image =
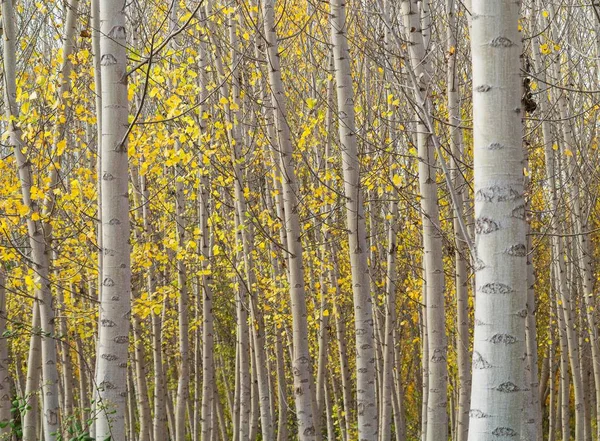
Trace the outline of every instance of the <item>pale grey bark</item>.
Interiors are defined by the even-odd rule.
[[[201,423],[201,435],[204,440],[216,429],[212,424],[214,418],[213,411],[213,403],[216,389],[213,352],[214,348],[214,333],[212,275],[210,265],[211,254],[209,240],[208,218],[210,213],[209,208],[209,168],[203,166],[200,170],[199,210],[200,226],[200,236],[199,243],[202,273],[199,293],[202,299],[202,380]],[[201,100],[205,101],[207,80],[206,75],[206,53],[205,42],[201,39],[199,51],[200,55]],[[201,136],[205,136],[206,127],[201,125]],[[199,114],[203,115],[203,107],[201,105]],[[204,158],[201,156],[201,163],[204,164]],[[196,383],[196,388],[200,387]]]
[[[423,306],[420,312],[421,321],[420,325],[421,341],[422,382],[421,386],[421,430],[420,437],[421,441],[427,441],[428,409],[429,371],[428,365],[429,355],[429,345],[428,341],[429,329],[427,325],[427,316],[426,312],[427,298],[427,282],[424,277],[423,282],[422,290]],[[425,269],[424,267],[423,276],[425,273]]]
[[[38,307],[42,334],[41,341],[43,383],[42,388],[43,395],[44,435],[46,441],[55,440],[59,430],[59,407],[57,357],[54,330],[54,314],[52,308],[52,296],[49,279],[49,252],[45,227],[41,221],[32,219],[32,213],[40,214],[43,207],[31,197],[31,187],[35,184],[30,160],[26,157],[27,150],[23,144],[22,131],[18,125],[19,109],[17,102],[16,69],[16,45],[15,18],[12,0],[3,0],[1,4],[4,35],[3,55],[4,71],[4,95],[5,111],[8,122],[9,141],[14,150],[23,203],[30,211],[26,222],[35,274],[35,303],[34,308]],[[37,371],[37,363],[28,366]],[[28,432],[23,435],[36,437],[33,433]],[[32,384],[25,388],[33,391]],[[33,373],[29,378],[33,378],[37,375]]]
[[[24,399],[27,406],[31,407],[22,417],[23,441],[36,441],[37,439],[39,416],[39,402],[38,397],[42,366],[41,365],[41,339],[39,335],[40,329],[40,322],[39,307],[35,301],[33,305],[32,322],[32,331],[29,344],[29,349],[27,362],[28,370],[27,368]]]
[[[281,332],[277,329],[275,332],[276,346],[275,346],[277,362],[277,377],[278,399],[278,413],[277,436],[277,441],[285,441],[288,439],[287,420],[287,396],[284,358],[284,354],[281,339]]]
[[[476,299],[472,389],[469,431],[469,440],[485,440],[509,436],[519,439],[525,436],[522,421],[526,392],[529,387],[524,378],[525,328],[527,288],[526,237],[523,166],[520,61],[522,38],[518,30],[519,4],[508,0],[496,1],[483,0],[473,4],[473,16],[478,18],[472,21],[471,44],[473,67],[473,116],[475,193]]]
[[[312,365],[308,342],[307,312],[300,222],[298,212],[298,189],[290,130],[287,119],[286,99],[281,74],[277,36],[275,25],[274,0],[263,0],[263,9],[269,82],[271,93],[271,104],[274,110],[281,172],[284,210],[284,227],[287,233],[287,246],[292,319],[293,353],[292,366],[294,382],[295,400],[299,439],[306,441],[320,439],[318,416],[313,405],[315,399],[314,380],[312,373]]]
[[[361,441],[378,441],[378,415],[376,389],[375,350],[372,304],[369,288],[368,265],[367,261],[368,253],[366,237],[366,228],[360,174],[360,166],[356,133],[353,86],[351,73],[347,31],[346,5],[344,0],[330,0],[331,27],[337,95],[338,113],[337,117],[341,148],[347,220],[354,306],[354,318],[356,342],[356,372],[357,392],[356,397],[358,412],[358,436]]]
[[[98,389],[96,437],[102,440],[110,437],[111,441],[124,441],[126,437],[125,426],[125,408],[127,404],[127,370],[131,285],[129,229],[127,138],[128,98],[126,75],[126,59],[125,2],[121,0],[107,0],[100,3],[100,35],[102,98],[102,162],[101,166],[102,210],[100,214],[102,225],[103,262],[100,270],[102,274],[102,297],[100,307],[100,322],[96,379],[95,383]]]
[[[186,411],[189,398],[190,361],[189,346],[189,329],[187,275],[187,266],[183,257],[177,259],[176,266],[179,294],[178,303],[179,371],[179,376],[177,390],[177,401],[175,411],[175,441],[185,441],[186,435]],[[176,232],[178,244],[181,249],[185,249],[186,245],[186,233],[185,235],[186,221],[184,216],[185,206],[183,183],[179,177],[183,178],[183,171],[180,167],[176,167],[175,200],[175,214]],[[176,141],[175,150],[177,151],[180,147],[178,141]]]
[[[7,337],[3,334],[7,329],[6,325],[8,316],[7,310],[6,293],[6,269],[0,264],[0,422],[8,422],[11,418],[12,396],[11,383],[10,362],[8,348]],[[11,427],[6,425],[0,429],[0,440],[8,439],[11,431]]]
[[[396,262],[397,244],[398,224],[397,220],[398,216],[398,202],[395,190],[390,196],[391,200],[389,209],[388,236],[387,263],[386,288],[385,317],[385,331],[383,371],[383,380],[382,395],[383,393],[381,416],[381,430],[380,437],[381,441],[389,441],[391,438],[391,431],[393,411],[393,404],[394,396],[393,392],[394,386],[393,370],[395,363],[394,338],[396,323],[396,289],[397,277]],[[396,427],[396,431],[400,428]]]
[[[74,379],[73,368],[70,354],[71,346],[68,334],[64,296],[62,287],[57,288],[57,295],[56,297],[58,305],[57,309],[58,321],[58,330],[60,337],[59,343],[60,351],[60,358],[62,369],[62,395],[63,397],[61,410],[63,418],[69,418],[73,417],[74,403]],[[62,430],[63,436],[67,433]],[[71,283],[71,288],[73,291],[73,286]],[[56,255],[53,260],[56,260]]]
[[[133,369],[135,370],[134,380],[137,393],[137,404],[139,419],[139,441],[151,441],[151,417],[150,406],[147,383],[146,379],[147,375],[145,364],[145,354],[142,330],[139,318],[135,316],[131,319],[133,323],[134,351],[135,356]]]
[[[426,310],[428,355],[427,362],[428,376],[426,441],[434,441],[448,437],[447,391],[447,342],[445,328],[445,315],[444,294],[445,288],[440,217],[437,199],[436,162],[433,135],[427,122],[433,109],[428,96],[428,83],[433,79],[430,62],[427,57],[428,37],[422,33],[426,25],[420,18],[418,3],[413,0],[404,0],[401,4],[405,30],[410,43],[408,51],[412,69],[417,80],[414,85],[420,92],[415,94],[417,101],[423,100],[422,107],[417,113],[417,146],[419,161],[419,184],[423,231],[424,272],[426,284]]]
[[[461,126],[462,120],[460,113],[459,66],[457,60],[459,48],[457,43],[460,37],[460,29],[457,18],[457,2],[453,0],[446,0],[447,34],[447,101],[449,128],[450,134],[449,139],[452,156],[451,163],[452,182],[455,190],[458,207],[454,207],[459,214],[455,217],[453,222],[455,238],[455,281],[456,303],[456,360],[458,372],[458,405],[456,411],[456,441],[467,441],[468,435],[471,383],[470,348],[467,259],[469,251],[466,245],[467,243],[459,222],[459,216],[464,216],[464,197],[463,192],[466,184],[461,164],[464,158],[463,151]]]

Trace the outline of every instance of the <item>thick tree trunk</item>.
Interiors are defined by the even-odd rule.
[[[525,328],[527,290],[526,237],[523,166],[520,63],[521,47],[521,36],[518,29],[519,4],[508,0],[496,1],[485,0],[474,3],[471,42],[473,62],[474,156],[475,191],[476,295],[475,328],[473,355],[473,379],[469,431],[469,441],[488,439],[490,435],[519,439],[525,436],[522,421],[526,392],[529,387],[524,378]]]

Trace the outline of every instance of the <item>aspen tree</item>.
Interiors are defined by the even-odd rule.
[[[417,148],[419,160],[419,181],[420,203],[423,233],[423,256],[425,307],[427,334],[427,357],[423,358],[423,369],[428,371],[427,386],[427,396],[426,441],[445,439],[448,435],[447,384],[448,380],[447,363],[447,341],[445,329],[445,287],[440,216],[437,197],[436,163],[433,128],[429,123],[433,107],[428,91],[429,83],[433,77],[431,64],[428,59],[429,41],[430,35],[423,32],[429,32],[427,22],[430,18],[429,12],[420,17],[422,11],[415,0],[402,0],[401,7],[406,37],[410,42],[408,53],[415,78],[415,98],[420,108],[417,114]]]
[[[209,197],[210,192],[209,175],[209,168],[206,164],[210,159],[202,152],[199,160],[202,165],[200,169],[199,212],[200,236],[199,243],[202,273],[199,293],[202,299],[202,375],[201,428],[200,432],[202,439],[207,439],[216,429],[212,423],[214,415],[213,408],[216,387],[214,365],[214,334],[213,297],[211,267],[208,219],[210,215]],[[206,35],[201,35],[199,44],[200,94],[201,103],[205,102],[207,95],[207,86],[208,80],[207,75],[208,61]],[[202,104],[199,108],[200,134],[201,149],[205,147],[202,143],[209,138],[208,128],[203,121],[202,116],[205,110],[206,105]],[[204,8],[200,12],[201,19],[206,20]],[[200,387],[196,383],[196,388]]]
[[[128,167],[127,149],[128,101],[126,67],[126,51],[125,2],[121,0],[100,1],[100,35],[102,98],[102,162],[101,166],[102,209],[100,215],[102,226],[103,261],[101,270],[102,276],[102,297],[100,305],[100,320],[96,382],[98,393],[96,437],[103,440],[122,441],[126,440],[125,423],[125,409],[127,405],[127,364],[128,354],[131,283],[129,230]]]
[[[2,336],[0,339],[0,422],[4,423],[10,421],[12,404],[10,385],[11,383],[10,368],[10,363],[7,340],[4,335],[5,335],[7,321],[6,282],[6,271],[4,267],[0,266],[0,336]],[[0,427],[0,439],[7,439],[10,435],[11,427],[7,425],[2,426],[4,427]]]
[[[526,249],[526,232],[523,166],[520,62],[521,36],[518,28],[519,4],[511,1],[494,1],[482,0],[473,3],[471,42],[473,71],[475,218],[475,242],[477,255],[475,329],[473,355],[473,376],[469,430],[469,440],[486,440],[501,437],[523,438],[522,415],[527,387],[524,377],[525,330],[527,283]]]
[[[366,229],[360,174],[360,166],[356,133],[353,84],[351,73],[347,31],[346,6],[345,0],[330,0],[331,28],[335,74],[337,88],[338,126],[341,146],[345,196],[354,306],[354,318],[356,341],[356,374],[357,390],[356,399],[358,411],[358,431],[360,441],[376,441],[378,437],[378,415],[376,391],[375,348],[372,302],[369,290]]]
[[[271,102],[274,112],[280,162],[285,220],[285,227],[287,234],[287,243],[290,293],[293,324],[293,357],[292,362],[294,377],[294,387],[299,439],[308,441],[319,439],[317,415],[313,406],[315,396],[311,357],[308,344],[307,313],[304,274],[303,251],[301,240],[301,231],[298,213],[298,189],[290,130],[287,119],[286,100],[281,74],[274,10],[274,0],[263,0],[264,24],[269,81],[271,92]]]
[[[469,361],[470,354],[468,288],[467,271],[467,261],[468,251],[459,222],[458,216],[464,215],[464,195],[462,190],[465,186],[464,174],[460,167],[463,159],[463,151],[461,127],[459,81],[457,57],[458,57],[458,42],[460,29],[457,22],[456,0],[446,0],[447,32],[447,98],[448,118],[450,134],[449,138],[452,156],[452,179],[457,198],[458,205],[457,210],[459,214],[454,218],[455,248],[455,280],[456,302],[456,345],[459,388],[458,399],[456,431],[456,441],[466,441],[468,437],[468,417],[470,406],[471,367]]]
[[[3,0],[1,4],[2,8],[2,21],[4,32],[3,58],[4,66],[4,96],[10,143],[14,150],[23,204],[30,211],[26,221],[32,260],[36,274],[35,283],[35,296],[34,309],[39,309],[39,317],[41,325],[41,351],[42,373],[44,381],[42,390],[43,396],[43,431],[46,441],[51,441],[57,438],[59,427],[59,408],[57,358],[54,330],[54,315],[52,309],[52,297],[49,278],[49,262],[50,258],[45,227],[39,217],[43,207],[31,195],[34,181],[31,163],[26,156],[27,150],[24,145],[21,128],[17,124],[19,109],[17,102],[16,67],[16,47],[15,16],[12,0]],[[30,367],[33,371],[33,375],[28,375],[32,383],[40,382],[35,372],[37,368],[37,357],[33,353]],[[24,434],[26,441],[34,441],[36,434],[28,430]],[[23,429],[32,429],[35,423],[27,423]],[[33,383],[27,389],[34,393]],[[31,348],[36,349],[35,341]]]

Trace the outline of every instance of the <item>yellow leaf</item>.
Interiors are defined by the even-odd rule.
[[[546,10],[545,9],[542,13],[543,17],[547,18],[549,15],[548,11]]]
[[[313,98],[309,98],[308,100],[307,98],[307,104],[308,108],[312,110],[315,107],[317,100]]]
[[[564,154],[567,156],[571,157],[573,156],[573,152],[570,149],[566,148],[565,147]]]
[[[326,308],[325,310],[323,310],[322,315],[323,317],[327,317],[329,316],[329,312]]]
[[[25,205],[20,204],[17,209],[18,212],[21,217],[26,216],[29,212],[29,208]]]
[[[40,220],[40,216],[38,212],[34,212],[33,214],[32,212],[31,219],[34,221],[38,221]]]
[[[61,157],[64,152],[66,147],[66,139],[63,139],[57,143],[57,149],[56,154]]]

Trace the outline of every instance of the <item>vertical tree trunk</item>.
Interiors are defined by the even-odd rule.
[[[444,294],[445,288],[441,231],[437,191],[434,145],[431,132],[426,122],[432,110],[430,100],[426,97],[417,116],[417,142],[419,161],[419,184],[423,231],[424,272],[426,284],[426,310],[428,357],[425,361],[428,371],[426,441],[434,441],[448,437],[447,388],[447,342],[445,328],[445,313]],[[427,26],[421,24],[419,8],[415,0],[404,0],[401,5],[407,37],[410,41],[409,52],[412,68],[418,80],[416,85],[420,90],[415,95],[418,101],[420,95],[425,93],[428,81],[432,80],[431,66],[427,59],[427,42],[422,30]]]
[[[525,329],[527,284],[525,203],[524,199],[520,65],[521,37],[518,28],[519,4],[507,0],[497,1],[484,0],[474,3],[471,42],[473,64],[474,154],[475,193],[476,293],[475,330],[473,356],[473,382],[469,430],[469,441],[486,439],[491,435],[519,439],[525,435],[521,417],[528,387],[524,378]]]
[[[201,296],[202,314],[202,387],[201,414],[200,418],[201,424],[201,439],[207,439],[216,428],[212,425],[213,419],[214,398],[217,393],[215,380],[214,359],[213,353],[214,349],[214,324],[212,300],[213,296],[212,285],[211,254],[209,238],[208,219],[210,214],[209,207],[210,184],[209,179],[209,168],[205,166],[206,162],[202,153],[199,164],[203,164],[200,169],[199,210],[199,224],[200,232],[199,247],[202,273],[199,294]],[[199,100],[203,103],[208,95],[207,88],[208,80],[207,75],[208,61],[206,37],[201,35],[199,44],[200,94]],[[208,128],[205,124],[203,117],[206,105],[201,105],[199,109],[200,133],[202,143],[204,139],[209,139]],[[204,10],[201,10],[201,17],[205,18]],[[200,384],[196,384],[197,390]]]
[[[10,360],[9,357],[7,339],[4,335],[6,329],[7,317],[6,286],[6,273],[4,267],[0,265],[0,422],[8,422],[11,418],[12,399],[11,382],[11,377],[9,369]],[[0,439],[9,439],[12,428],[8,425],[4,425],[0,430]]]
[[[388,214],[389,220],[388,227],[387,272],[386,279],[385,328],[383,385],[382,390],[383,396],[381,414],[381,432],[380,437],[381,441],[389,441],[391,438],[391,432],[394,394],[393,393],[394,386],[393,369],[395,364],[394,337],[396,325],[396,286],[397,278],[396,261],[397,245],[398,223],[398,196],[394,190],[390,196],[391,200]],[[400,428],[396,427],[396,431]]]
[[[128,102],[126,64],[125,2],[121,0],[104,0],[100,4],[101,37],[100,41],[101,59],[102,103],[102,209],[101,213],[103,250],[102,281],[102,298],[100,306],[100,323],[96,384],[98,388],[98,401],[96,429],[96,438],[103,440],[110,437],[111,441],[124,441],[126,436],[124,419],[127,395],[127,361],[128,355],[131,284],[129,232],[128,170],[127,149]]]
[[[287,422],[287,396],[284,359],[284,354],[281,339],[281,334],[280,330],[276,330],[276,346],[277,368],[278,405],[278,420],[277,441],[287,441],[288,437]]]
[[[13,148],[19,177],[23,203],[29,210],[27,221],[27,228],[31,250],[31,257],[36,275],[34,293],[37,305],[43,337],[41,337],[41,348],[42,356],[44,433],[45,441],[55,440],[59,430],[59,411],[58,378],[56,348],[54,337],[54,316],[52,308],[52,296],[49,279],[49,250],[42,221],[33,219],[33,214],[37,214],[39,220],[42,207],[31,196],[31,189],[34,184],[31,163],[25,155],[27,151],[22,140],[22,131],[18,125],[19,109],[17,102],[16,69],[16,43],[15,18],[12,0],[3,0],[1,4],[4,35],[3,55],[4,69],[4,97],[10,144]],[[32,369],[37,369],[35,364],[28,366]],[[27,377],[33,379],[35,374]]]
[[[369,288],[368,266],[367,259],[368,255],[365,219],[360,176],[360,165],[357,146],[353,88],[347,32],[346,5],[345,0],[330,0],[331,26],[331,35],[333,47],[335,74],[337,87],[338,125],[341,146],[345,194],[353,295],[356,344],[356,368],[358,420],[358,438],[362,441],[378,441],[378,415],[376,391],[375,350],[372,304]]]
[[[32,327],[32,331],[29,344],[29,348],[27,364],[27,374],[24,395],[25,403],[32,408],[21,415],[22,421],[23,441],[37,441],[39,414],[38,395],[42,369],[41,362],[41,340],[39,335],[40,329],[40,322],[39,307],[35,301],[33,305]]]
[[[139,418],[139,441],[151,441],[151,417],[147,383],[146,379],[147,375],[145,365],[145,355],[141,324],[138,317],[134,316],[132,319],[133,323],[134,348],[135,354],[134,367],[135,371],[134,379],[137,392],[137,403]]]
[[[447,74],[447,90],[448,114],[452,160],[452,180],[459,207],[455,207],[459,214],[454,218],[455,250],[455,270],[456,312],[456,358],[458,373],[458,400],[456,428],[456,441],[467,441],[468,435],[470,400],[471,373],[470,358],[470,336],[468,294],[467,261],[468,251],[458,217],[464,214],[464,200],[463,189],[465,185],[464,174],[460,167],[463,157],[463,152],[461,128],[459,78],[458,74],[459,66],[457,62],[458,52],[457,42],[459,38],[460,29],[457,24],[456,11],[456,0],[446,0],[446,14],[448,22],[447,33],[447,54],[448,59]]]
[[[175,413],[175,441],[185,441],[186,435],[186,411],[189,398],[190,356],[189,355],[189,328],[187,276],[187,266],[182,255],[177,261],[176,266],[179,294],[178,300],[179,348],[179,357],[180,361],[177,391],[177,399]],[[180,249],[185,249],[186,245],[185,235],[186,221],[184,216],[185,206],[183,182],[178,177],[183,178],[183,171],[180,167],[176,167],[175,201],[175,212],[176,232],[178,243]],[[180,147],[179,142],[175,141],[175,148],[176,152]]]
[[[290,294],[293,325],[293,354],[292,365],[299,439],[307,441],[320,439],[318,415],[313,407],[315,396],[311,357],[309,352],[306,298],[304,276],[303,253],[297,197],[298,189],[290,130],[287,119],[286,100],[281,74],[274,11],[274,0],[263,0],[264,26],[267,46],[266,50],[268,65],[269,83],[271,90],[271,103],[274,107],[275,119],[280,156],[284,211],[285,215],[284,223],[287,234],[287,244]]]

